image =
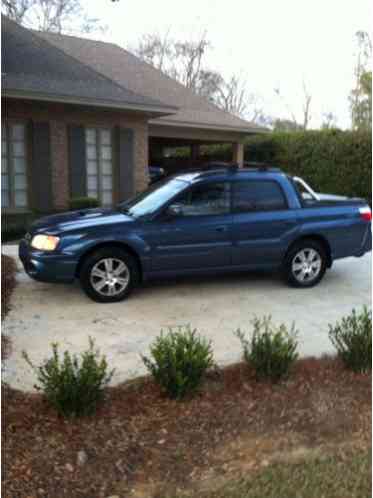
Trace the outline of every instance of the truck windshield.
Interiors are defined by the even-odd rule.
[[[118,209],[135,218],[137,218],[150,215],[154,213],[166,203],[185,188],[188,184],[187,182],[177,179],[167,180],[161,183],[158,183],[147,190],[127,201],[123,202],[118,205]]]

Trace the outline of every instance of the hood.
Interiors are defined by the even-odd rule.
[[[34,222],[31,226],[31,233],[38,232],[47,232],[51,234],[55,234],[78,229],[82,229],[118,223],[129,222],[133,222],[133,219],[117,210],[97,208],[95,209],[85,209],[77,211],[73,211],[44,217]]]

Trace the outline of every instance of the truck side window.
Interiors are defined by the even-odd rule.
[[[287,202],[283,192],[280,186],[276,181],[270,181],[251,180],[247,181],[233,182],[233,208],[236,213],[259,211],[267,211],[284,210],[288,208]]]
[[[211,183],[199,185],[190,189],[179,197],[174,204],[179,207],[181,216],[198,216],[215,215],[228,214],[230,211],[230,186],[228,182],[223,182],[219,183]]]

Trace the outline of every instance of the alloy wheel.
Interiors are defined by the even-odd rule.
[[[90,282],[95,291],[104,296],[115,296],[121,294],[128,286],[130,279],[130,273],[128,267],[122,260],[115,258],[105,258],[98,261],[92,268],[90,274]]]
[[[315,249],[311,248],[304,248],[296,253],[292,261],[292,272],[295,279],[302,284],[310,282],[314,280],[319,276],[322,266],[322,260],[321,256]]]

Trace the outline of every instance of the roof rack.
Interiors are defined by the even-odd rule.
[[[243,169],[256,171],[265,172],[277,172],[281,171],[281,169],[270,165],[268,163],[249,161],[251,162],[244,162],[244,167]]]
[[[210,176],[221,173],[255,172],[281,172],[280,168],[273,167],[267,164],[262,163],[246,162],[243,168],[240,168],[237,163],[211,162],[206,165],[199,168],[195,168],[187,169],[175,173],[175,175],[194,173],[198,176]]]
[[[212,175],[223,172],[234,173],[239,171],[239,167],[238,164],[237,164],[231,163],[233,164],[230,164],[219,166],[218,165],[209,167],[204,169],[204,168],[199,169],[200,175],[207,176]]]

